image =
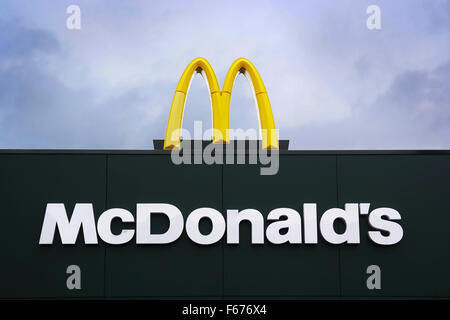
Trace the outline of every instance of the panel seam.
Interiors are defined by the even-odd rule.
[[[107,210],[108,204],[108,163],[109,155],[106,155],[105,160],[105,210]],[[106,253],[107,247],[108,246],[104,245],[104,256],[103,275],[103,296],[105,300],[106,298]]]
[[[342,297],[342,278],[341,259],[341,248],[342,247],[338,246],[338,278],[339,292],[339,296]],[[339,207],[340,203],[339,202],[339,186],[338,167],[338,155],[336,155],[335,158],[335,172],[336,192],[336,207]]]

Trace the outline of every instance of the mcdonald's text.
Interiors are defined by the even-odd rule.
[[[203,207],[193,210],[186,218],[175,205],[160,203],[137,203],[136,208],[136,218],[130,211],[120,208],[108,209],[101,214],[96,222],[92,203],[77,203],[69,220],[64,203],[47,203],[40,237],[39,244],[46,245],[54,243],[56,229],[58,229],[62,244],[75,244],[82,228],[84,244],[98,244],[98,237],[107,244],[118,245],[129,243],[134,237],[137,244],[166,244],[177,241],[185,230],[189,239],[200,245],[209,245],[219,242],[225,235],[227,244],[239,244],[240,223],[244,221],[251,224],[251,244],[264,244],[266,240],[273,244],[317,244],[319,240],[318,233],[327,242],[333,244],[357,244],[361,242],[360,227],[360,215],[367,215],[371,229],[368,233],[368,239],[380,245],[392,245],[397,243],[403,238],[403,227],[395,221],[401,220],[400,213],[392,208],[376,208],[369,213],[370,203],[347,203],[343,208],[331,208],[325,211],[318,222],[317,203],[303,203],[303,215],[291,208],[276,208],[269,212],[266,218],[256,209],[246,209],[242,210],[228,209],[225,217],[216,209]],[[156,214],[162,214],[169,220],[169,228],[163,233],[151,233],[152,216]],[[111,222],[116,219],[129,224],[134,224],[134,228],[125,227],[118,233],[112,233]],[[199,224],[202,219],[210,220],[212,227],[208,234],[203,234],[200,230]],[[345,226],[343,231],[338,232],[335,227],[336,220],[341,220]]]

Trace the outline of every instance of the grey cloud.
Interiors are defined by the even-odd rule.
[[[296,135],[297,138],[293,146],[302,149],[450,149],[450,62],[443,64],[431,71],[408,71],[398,75],[387,91],[371,104],[363,106],[353,106],[354,111],[351,117],[342,121],[334,122],[327,125],[306,125],[296,130],[289,130],[285,132],[287,136]]]
[[[117,95],[112,95],[105,101],[98,103],[94,92],[88,89],[72,89],[45,71],[45,58],[36,59],[36,55],[44,53],[50,55],[58,53],[59,43],[49,32],[10,27],[9,37],[2,38],[3,43],[9,43],[14,39],[14,50],[2,50],[2,57],[0,72],[0,148],[151,148],[153,137],[162,138],[163,124],[160,120],[159,108],[156,104],[159,96],[164,95],[166,84],[162,83],[147,87],[137,87]],[[171,99],[169,94],[165,99]]]
[[[450,137],[450,61],[431,71],[412,71],[406,72],[398,76],[388,91],[375,102],[369,114],[371,118],[377,117],[380,125],[387,121],[391,127],[404,130],[410,134],[412,139],[408,144],[412,146],[423,147],[422,142],[423,136],[428,134],[432,137],[437,138],[436,134],[440,135],[441,139],[436,139],[441,147],[450,148],[450,143],[449,139],[443,139],[445,136]],[[413,140],[417,138],[417,142]]]
[[[171,101],[179,77],[190,59],[203,55],[211,62],[221,84],[230,63],[238,56],[245,56],[253,62],[262,75],[270,97],[276,122],[282,138],[290,139],[293,147],[301,149],[449,148],[448,65],[442,62],[449,59],[449,3],[445,1],[378,1],[382,9],[383,27],[380,31],[368,31],[365,25],[367,1],[358,2],[341,0],[337,5],[333,1],[311,2],[232,2],[221,10],[212,2],[137,2],[109,1],[106,7],[103,2],[79,1],[83,14],[83,31],[73,32],[65,29],[65,6],[72,2],[41,1],[27,8],[11,4],[11,10],[24,21],[1,24],[0,49],[0,148],[151,148],[153,138],[163,138]],[[231,127],[236,128],[258,127],[256,114],[246,84],[238,79],[233,94],[231,108]],[[200,79],[195,79],[186,107],[184,126],[191,130],[193,121],[199,119],[208,127],[211,122],[210,104],[205,86]]]
[[[0,29],[2,32],[0,39],[0,55],[1,59],[9,59],[14,58],[29,57],[29,56],[39,52],[48,53],[57,52],[60,48],[59,43],[57,39],[49,33],[43,30],[35,30],[24,27],[17,23],[7,22],[0,22]]]

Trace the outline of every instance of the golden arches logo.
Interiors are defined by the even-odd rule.
[[[164,143],[164,149],[172,149],[180,147],[181,130],[183,115],[186,99],[190,84],[195,72],[201,73],[207,82],[211,97],[213,126],[213,143],[229,143],[229,135],[230,101],[235,79],[238,73],[245,73],[249,79],[253,88],[257,106],[258,107],[263,149],[278,149],[278,141],[272,111],[269,100],[268,95],[263,82],[258,72],[252,63],[248,59],[240,58],[234,61],[227,73],[222,90],[220,88],[217,78],[213,69],[207,60],[203,58],[196,58],[187,66],[180,79],[175,92],[169,115]]]

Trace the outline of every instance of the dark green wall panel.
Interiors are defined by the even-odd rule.
[[[361,216],[361,245],[341,246],[342,276],[342,293],[346,296],[450,297],[450,206],[448,201],[450,193],[450,157],[442,155],[406,155],[386,156],[381,155],[361,156],[338,156],[339,206],[351,202],[371,202],[371,210],[380,207],[389,207],[398,210],[402,217],[401,224],[404,231],[403,240],[392,246],[381,246],[373,243],[367,238],[368,225],[368,218]],[[372,264],[380,265],[381,271],[381,290],[368,290],[366,286],[366,267]]]
[[[123,246],[108,246],[106,253],[106,282],[106,296],[165,296],[169,297],[186,296],[220,296],[222,292],[222,251],[220,245],[210,246],[202,246],[195,244],[184,233],[175,243],[163,245],[136,245],[134,240]],[[108,207],[124,208],[135,214],[137,203],[166,203],[174,205],[186,216],[193,210],[203,206],[219,209],[220,197],[219,189],[220,183],[220,167],[196,165],[178,166],[172,164],[169,156],[138,156],[114,155],[108,159]],[[167,223],[161,219],[159,232],[163,232]]]
[[[240,233],[240,245],[226,245],[224,253],[225,263],[225,294],[229,296],[337,296],[339,292],[339,280],[338,247],[327,244],[321,238],[318,245],[305,244],[291,245],[251,244],[250,223],[242,223]],[[250,208],[257,209],[265,216],[274,208],[287,207],[302,212],[303,203],[318,203],[318,216],[325,210],[337,205],[336,174],[336,156],[299,156],[292,155],[280,157],[280,169],[277,175],[267,176],[260,175],[259,167],[254,165],[225,165],[223,175],[224,182],[223,193],[224,209],[243,209]]]
[[[25,297],[102,297],[104,292],[104,245],[85,245],[80,243],[62,246],[57,232],[55,236],[55,243],[51,245],[39,245],[39,239],[46,206],[47,203],[64,203],[70,215],[76,202],[94,203],[94,209],[97,214],[103,212],[105,206],[106,156],[98,155],[0,155],[0,212],[2,224],[0,235],[1,255],[0,272],[2,276],[0,288],[0,298]],[[68,290],[66,286],[66,267],[74,264],[80,266],[83,281],[81,290]]]
[[[2,282],[0,286],[0,298],[129,297],[212,297],[264,297],[287,298],[316,297],[450,297],[450,209],[448,203],[450,188],[450,156],[444,154],[428,155],[412,154],[300,154],[290,153],[280,155],[280,170],[276,176],[261,176],[257,165],[190,165],[176,166],[171,163],[170,154],[80,153],[62,154],[57,151],[53,153],[0,154],[0,214],[3,228],[0,234]],[[193,210],[202,207],[212,207],[224,213],[226,209],[257,208],[265,217],[273,208],[286,207],[302,212],[303,203],[317,203],[319,218],[328,208],[343,207],[345,203],[371,203],[371,210],[384,206],[398,210],[402,216],[403,238],[397,245],[384,247],[375,244],[366,236],[369,229],[367,216],[360,216],[361,243],[357,245],[329,245],[319,236],[319,244],[279,245],[251,245],[250,226],[245,223],[241,224],[239,245],[220,243],[208,246],[195,245],[184,233],[178,241],[168,245],[136,245],[135,240],[120,246],[106,245],[101,242],[97,245],[61,245],[58,234],[54,245],[38,245],[46,203],[64,203],[71,214],[75,203],[94,203],[96,218],[107,208],[125,208],[135,215],[137,203],[168,203],[177,206],[185,217]],[[82,290],[67,290],[66,285],[66,267],[72,264],[79,265],[82,271]],[[381,266],[381,290],[368,290],[366,286],[366,268],[373,264]],[[167,221],[157,216],[153,222],[154,231],[165,231]],[[118,232],[124,225],[115,221],[112,228]],[[207,231],[208,223],[202,223],[201,229]]]

